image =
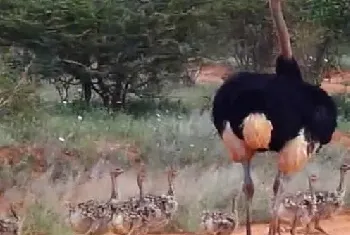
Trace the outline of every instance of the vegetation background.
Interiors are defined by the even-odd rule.
[[[86,0],[0,0],[0,112],[1,116],[0,135],[0,174],[1,204],[16,200],[22,202],[25,219],[23,235],[42,234],[63,235],[71,233],[64,220],[66,212],[63,204],[64,200],[78,201],[92,198],[107,199],[110,188],[107,169],[113,164],[123,167],[127,172],[120,177],[120,192],[123,199],[136,193],[136,181],[132,163],[135,158],[141,158],[147,163],[148,171],[147,192],[163,192],[166,186],[164,171],[171,163],[181,169],[175,187],[180,206],[179,213],[173,224],[187,231],[196,229],[200,211],[205,208],[226,208],[232,192],[241,186],[241,168],[229,162],[223,147],[210,121],[210,101],[219,83],[199,84],[202,68],[208,65],[220,65],[230,71],[243,70],[273,72],[276,53],[274,31],[266,1],[258,0]],[[286,19],[291,32],[294,51],[307,82],[321,84],[326,74],[350,68],[350,2],[346,0],[297,0],[285,2]],[[337,181],[337,169],[348,150],[339,144],[332,144],[324,149],[292,183],[291,190],[306,187],[305,174],[311,171],[319,172],[322,188],[334,188]],[[254,176],[257,188],[254,203],[254,219],[264,221],[274,173],[271,168],[273,153],[267,158],[256,158]],[[339,128],[346,133],[349,129],[349,97],[345,94],[334,94],[339,110]]]

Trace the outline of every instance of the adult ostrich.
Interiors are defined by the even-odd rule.
[[[288,31],[283,16],[281,5],[281,0],[269,0],[272,17],[277,30],[280,53],[276,61],[276,74],[264,74],[248,72],[242,72],[232,75],[224,82],[215,95],[213,102],[212,117],[213,122],[232,160],[242,164],[244,171],[244,180],[243,189],[246,199],[246,234],[251,235],[251,205],[254,192],[254,187],[251,175],[251,161],[255,152],[274,151],[278,153],[278,170],[273,187],[274,195],[279,195],[283,190],[283,185],[287,183],[292,175],[302,169],[315,151],[330,141],[337,124],[337,112],[335,104],[329,95],[318,86],[312,85],[304,82],[298,65],[293,56]],[[269,234],[276,234],[276,206],[279,197],[275,197]]]

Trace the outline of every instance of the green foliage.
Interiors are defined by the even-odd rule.
[[[86,101],[89,103],[92,89],[99,94],[107,106],[125,102],[125,94],[130,91],[137,94],[144,92],[158,92],[163,80],[177,78],[184,58],[192,51],[185,43],[190,31],[196,23],[191,12],[185,12],[171,1],[159,3],[155,2],[143,3],[139,1],[91,1],[59,0],[54,2],[50,0],[32,1],[19,1],[8,3],[8,7],[2,10],[0,21],[1,30],[0,37],[29,49],[36,55],[37,72],[48,78],[58,79],[62,74],[70,74],[76,80],[84,85]],[[92,63],[97,63],[97,68],[91,69]]]
[[[0,80],[5,81],[1,85],[0,99],[1,99],[0,107],[3,113],[11,117],[15,116],[21,118],[21,117],[32,116],[35,111],[33,109],[38,102],[38,98],[35,94],[35,91],[33,87],[29,85],[9,83],[6,78],[0,78]]]
[[[306,3],[307,7],[311,9],[310,17],[318,22],[322,25],[326,27],[333,32],[338,33],[350,33],[349,28],[350,30],[350,2],[346,0],[308,0]]]
[[[350,121],[350,99],[349,95],[345,94],[341,94],[343,95],[337,95],[333,96],[333,98],[336,104],[337,104],[338,110],[339,115],[343,120]]]
[[[266,1],[236,1],[220,0],[215,2],[198,0],[191,1],[165,0],[154,1],[122,0],[118,1],[104,0],[99,1],[85,0],[28,0],[19,0],[15,1],[3,0],[0,12],[0,42],[8,46],[13,44],[24,48],[30,56],[26,59],[34,63],[31,70],[36,76],[54,83],[63,100],[67,99],[60,86],[67,90],[74,84],[81,86],[84,103],[90,104],[93,93],[97,93],[105,106],[115,109],[125,106],[130,94],[141,97],[159,93],[164,84],[181,81],[180,73],[188,57],[198,56],[214,58],[215,59],[233,57],[237,67],[257,71],[267,70],[274,65],[274,42],[272,25]],[[324,33],[320,28],[325,28],[334,33],[347,30],[349,21],[348,2],[343,0],[325,1],[289,1],[285,8],[285,14],[297,48],[310,33],[305,28],[311,28],[316,32]],[[324,54],[331,45],[322,39],[325,35],[314,34],[312,40],[315,45],[303,45],[299,57],[303,58],[305,54],[316,56],[316,62],[305,61],[303,70],[315,77],[322,71]]]
[[[11,119],[16,118],[19,120],[34,117],[36,111],[39,104],[39,99],[36,93],[34,84],[28,84],[23,80],[18,79],[20,76],[18,72],[8,67],[5,61],[0,60],[3,63],[0,69],[0,105],[1,115],[3,119]]]

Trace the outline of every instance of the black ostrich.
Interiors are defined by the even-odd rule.
[[[264,74],[248,72],[241,72],[230,76],[218,90],[214,98],[212,113],[213,122],[232,160],[241,163],[244,169],[244,182],[243,189],[246,199],[246,234],[251,235],[251,205],[254,192],[254,187],[251,175],[251,161],[255,152],[270,151],[278,151],[278,172],[274,182],[273,189],[275,197],[274,204],[278,204],[278,196],[283,190],[282,186],[288,182],[292,174],[301,170],[315,151],[324,145],[330,142],[333,133],[337,125],[337,110],[332,98],[318,86],[312,85],[304,82],[297,62],[293,57],[288,31],[283,16],[281,5],[281,0],[270,0],[271,13],[276,27],[280,49],[280,54],[276,61],[276,74]],[[276,207],[274,206],[269,232],[270,235],[275,234],[277,225]]]

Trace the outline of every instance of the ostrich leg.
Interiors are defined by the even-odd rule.
[[[278,171],[274,180],[273,187],[273,194],[274,198],[275,198],[278,192],[279,187],[280,183],[281,172],[279,171]]]
[[[281,202],[281,197],[284,192],[285,186],[286,185],[290,182],[291,178],[290,176],[282,173],[283,172],[278,171],[275,180],[273,187],[274,194],[275,196],[275,200],[273,201],[272,210],[272,215],[269,228],[269,235],[275,235],[278,231],[276,230],[280,229],[279,226],[279,222],[277,214],[277,210],[279,205]],[[276,193],[276,189],[278,189],[277,191]]]
[[[251,216],[252,212],[251,210],[252,204],[252,200],[254,193],[254,185],[251,176],[251,162],[252,161],[248,160],[243,163],[242,163],[244,171],[244,181],[243,190],[245,194],[246,204],[246,235],[251,235]]]
[[[281,173],[282,172],[278,171],[275,177],[273,185],[273,192],[272,211],[272,216],[269,227],[269,235],[275,235],[278,229],[279,230],[280,228],[278,219],[273,217],[277,203],[276,204],[278,194],[281,190],[281,183],[280,185],[281,179]],[[278,231],[279,233],[281,232],[279,231]]]
[[[280,184],[281,176],[281,171],[278,170],[278,171],[275,177],[273,185],[273,200],[276,200],[276,198]],[[276,231],[278,235],[281,235],[281,229],[280,222],[278,219],[276,226],[277,226]]]

